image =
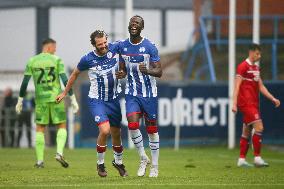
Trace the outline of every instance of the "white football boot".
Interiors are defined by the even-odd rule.
[[[256,156],[254,159],[254,165],[257,167],[267,167],[270,165],[264,161],[260,156]]]
[[[253,165],[249,163],[244,159],[246,158],[239,158],[237,164],[238,167],[253,167]]]
[[[141,159],[139,167],[137,173],[138,176],[141,177],[145,175],[146,169],[149,164],[150,164],[150,160],[147,156],[143,159]]]
[[[149,175],[149,177],[158,177],[158,168],[156,167],[151,167]]]

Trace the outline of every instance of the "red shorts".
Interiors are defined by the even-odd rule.
[[[254,106],[246,106],[244,107],[239,107],[240,112],[243,114],[243,123],[245,123],[247,125],[251,125],[253,123],[261,120],[259,108],[258,108]]]

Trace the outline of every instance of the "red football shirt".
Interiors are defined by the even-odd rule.
[[[252,105],[258,108],[259,106],[259,88],[260,70],[258,65],[257,64],[253,64],[249,59],[247,59],[241,63],[237,66],[237,77],[241,77],[242,78],[242,82],[240,86],[239,94],[238,95],[238,99],[237,103],[239,107],[243,107],[248,105],[250,106]]]

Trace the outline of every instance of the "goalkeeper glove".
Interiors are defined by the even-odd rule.
[[[75,95],[73,94],[74,95],[70,96],[72,109],[73,109],[73,113],[77,113],[79,109],[78,103],[77,103]]]
[[[15,108],[17,114],[20,114],[22,110],[23,104],[23,97],[18,97],[18,101]]]

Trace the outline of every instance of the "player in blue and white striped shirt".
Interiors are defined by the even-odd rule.
[[[121,91],[119,81],[116,76],[121,77],[125,75],[118,70],[119,64],[118,43],[112,43],[108,44],[107,40],[107,36],[104,31],[97,30],[90,35],[91,43],[96,49],[83,56],[77,66],[72,73],[65,89],[57,98],[57,101],[61,101],[70,89],[74,82],[82,71],[88,70],[88,73],[91,85],[89,90],[88,99],[90,111],[99,129],[99,135],[97,139],[97,152],[98,158],[97,165],[98,175],[102,177],[108,176],[104,165],[104,158],[106,149],[107,137],[111,132],[114,155],[114,159],[112,163],[114,167],[118,170],[121,176],[128,176],[122,161],[123,147],[121,142],[120,123],[122,118],[120,105],[118,97],[118,93]]]
[[[120,42],[119,49],[123,60],[120,63],[120,67],[127,72],[126,95],[126,110],[128,122],[128,127],[133,141],[137,148],[141,160],[137,175],[141,177],[145,175],[146,168],[150,161],[144,150],[143,143],[143,139],[139,127],[139,118],[144,115],[146,128],[149,138],[149,145],[151,150],[152,162],[152,168],[151,166],[149,177],[157,177],[158,175],[159,140],[157,125],[157,107],[158,103],[157,94],[157,89],[155,77],[162,77],[162,72],[160,60],[156,46],[147,39],[139,35],[144,28],[144,19],[140,16],[136,15],[131,18],[128,27],[130,38]]]

